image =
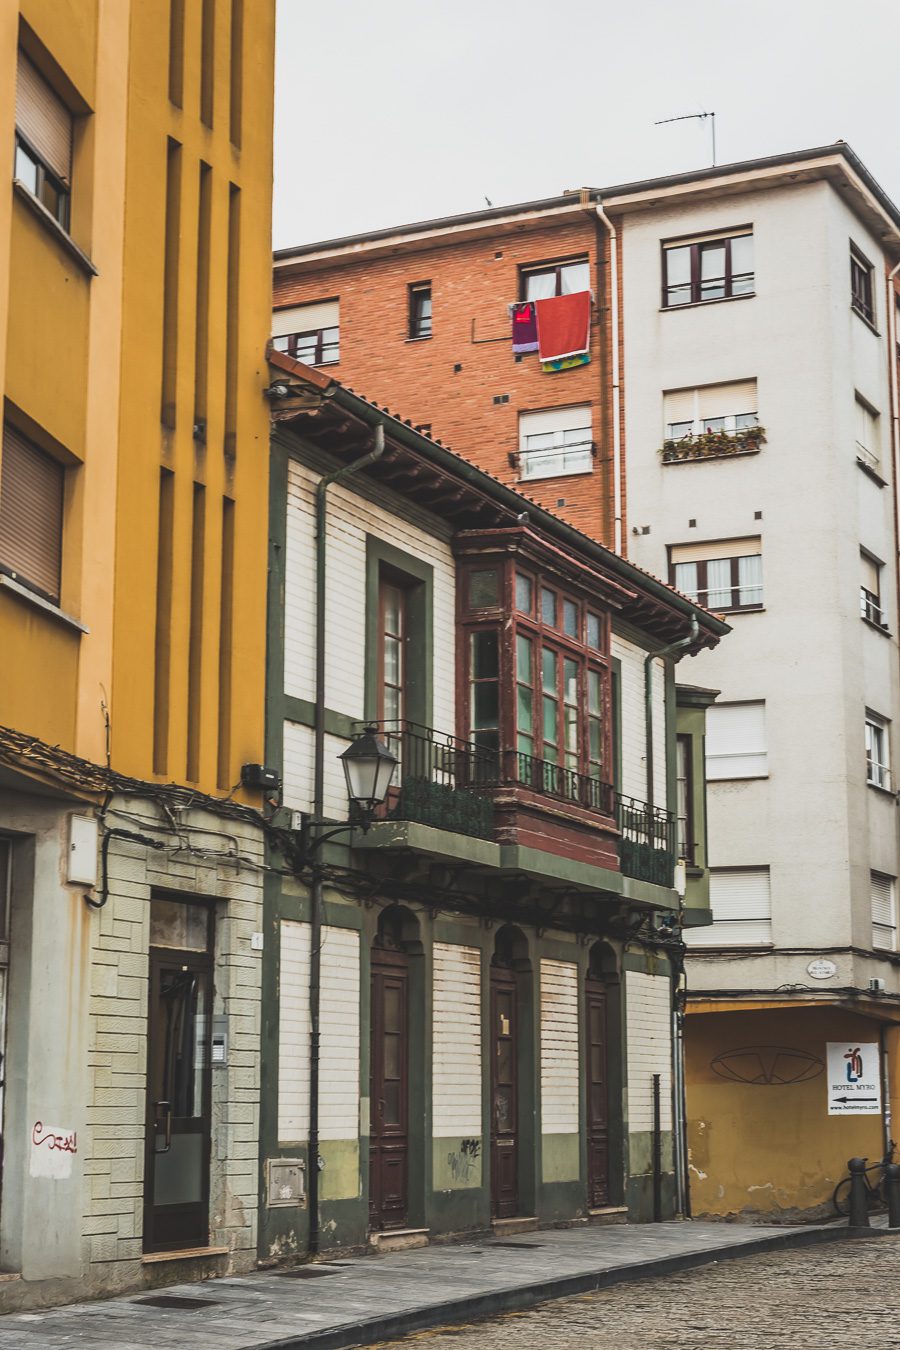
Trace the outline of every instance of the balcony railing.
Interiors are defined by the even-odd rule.
[[[494,809],[492,794],[501,787],[518,787],[535,794],[570,803],[614,820],[620,832],[619,849],[622,874],[669,888],[673,884],[676,849],[676,821],[672,813],[618,793],[610,783],[518,751],[498,751],[413,723],[379,723],[380,731],[400,763],[396,783],[378,817],[382,819],[408,820],[479,838],[492,838]]]
[[[620,794],[618,798],[617,823],[621,832],[620,849],[620,863],[623,874],[658,885],[670,887],[674,884],[674,871],[676,852],[676,819],[671,812]]]
[[[666,439],[660,451],[662,462],[666,464],[757,453],[766,440],[765,429],[761,426],[752,426],[732,432],[721,430],[690,434],[674,439]]]

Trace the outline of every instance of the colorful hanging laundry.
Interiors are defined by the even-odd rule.
[[[544,373],[552,373],[569,369],[590,363],[590,352],[585,352],[577,355],[541,362],[541,368]]]
[[[519,355],[531,353],[538,350],[538,338],[534,302],[526,301],[511,305],[510,310],[512,321],[512,349],[514,354]]]
[[[574,358],[582,358],[574,364],[584,364],[589,357],[591,293],[587,290],[575,293],[536,300],[535,305],[539,353],[542,363],[551,363],[554,370],[569,368],[552,364]]]

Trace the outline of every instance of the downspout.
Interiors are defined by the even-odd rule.
[[[893,483],[893,506],[895,537],[895,580],[898,596],[900,596],[900,522],[898,518],[898,486],[900,482],[900,399],[898,393],[897,318],[897,298],[894,287],[894,280],[900,270],[900,261],[889,272],[887,282],[887,317],[889,382],[891,413],[891,436]]]
[[[619,340],[620,318],[619,312],[617,232],[616,228],[603,209],[602,203],[596,201],[594,210],[608,232],[610,241],[610,271],[609,275],[610,295],[612,364],[613,473],[614,519],[614,553],[623,556],[622,462],[622,450],[620,420],[621,388]]]
[[[654,804],[654,771],[653,732],[652,681],[652,662],[658,658],[665,658],[691,645],[696,639],[699,633],[699,621],[695,613],[690,618],[690,629],[687,636],[658,651],[648,653],[644,661],[645,707],[645,722],[647,805],[651,808]]]
[[[326,587],[326,494],[332,484],[359,471],[380,458],[384,452],[384,427],[380,423],[375,428],[373,449],[358,459],[321,478],[316,486],[316,624],[315,669],[314,768],[312,827],[323,823],[324,795]],[[308,1171],[309,1236],[308,1249],[310,1256],[318,1256],[320,1243],[319,1218],[319,1098],[322,884],[322,866],[318,853],[313,851],[311,859],[310,983],[309,992],[310,1026],[310,1065]],[[315,849],[315,838],[311,834],[311,841]]]

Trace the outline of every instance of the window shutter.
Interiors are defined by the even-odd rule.
[[[756,412],[758,408],[757,383],[756,379],[706,387],[699,389],[700,418],[705,419],[721,417],[738,414]]]
[[[38,155],[57,177],[69,185],[71,178],[72,136],[72,116],[70,111],[50,87],[21,49],[18,54],[16,97],[16,126]]]
[[[671,391],[664,393],[664,421],[666,425],[694,421],[696,414],[696,391],[692,389]]]
[[[2,466],[0,470],[0,562],[19,579],[37,588],[55,601],[59,599],[60,581],[64,468],[34,446],[12,427],[5,423],[3,431]]]
[[[711,780],[719,779],[753,777],[767,773],[767,751],[764,701],[735,704],[713,704],[708,711],[706,744],[707,758],[707,778]]]
[[[861,567],[862,571],[861,584],[871,593],[877,597],[880,593],[880,566],[871,557],[861,552]]]
[[[770,881],[769,868],[751,868],[710,869],[710,898],[714,922],[709,926],[685,930],[685,940],[691,946],[748,945],[772,942]]]
[[[592,423],[590,406],[583,405],[571,407],[550,409],[538,412],[521,413],[519,419],[520,448],[524,448],[526,436],[551,432],[582,430],[590,431]]]
[[[873,946],[890,949],[895,948],[894,885],[893,878],[877,872],[870,872],[872,931]]]
[[[703,561],[731,558],[749,557],[761,554],[761,537],[751,537],[750,538],[713,541],[673,546],[671,550],[671,561],[675,564],[684,562]]]
[[[272,337],[278,337],[330,328],[339,327],[339,300],[335,299],[304,305],[291,307],[274,311],[272,322]]]

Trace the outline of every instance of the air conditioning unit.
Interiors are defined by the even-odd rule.
[[[868,984],[868,989],[870,993],[879,994],[886,992],[886,981],[882,978],[874,977],[869,979]]]

